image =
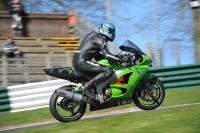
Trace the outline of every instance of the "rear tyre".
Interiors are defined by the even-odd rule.
[[[67,122],[76,121],[80,119],[84,114],[86,110],[87,104],[88,103],[83,103],[74,107],[68,108],[67,104],[68,105],[71,101],[72,102],[74,101],[59,96],[54,92],[51,97],[50,100],[49,106],[51,114],[52,114],[54,118],[61,122]],[[70,88],[69,86],[68,90],[72,90],[71,86]]]
[[[144,86],[145,85],[141,85],[143,84],[137,86],[133,94],[133,97],[132,98],[135,105],[141,109],[146,110],[152,110],[160,106],[162,103],[165,97],[165,89],[162,82],[157,78],[152,78],[154,79],[151,79],[150,83],[152,96],[149,96],[147,92],[145,91]]]

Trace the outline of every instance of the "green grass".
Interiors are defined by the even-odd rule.
[[[19,112],[15,113],[3,114],[0,115],[0,127],[17,125],[25,124],[35,122],[39,122],[51,119],[53,119],[53,117],[50,112],[48,108],[43,108],[41,109],[34,110],[28,111]]]
[[[185,90],[174,90],[166,91],[166,95],[163,103],[161,106],[166,106],[177,105],[181,104],[196,103],[200,102],[200,89],[189,89]]]
[[[104,118],[94,119],[89,120],[79,121],[68,123],[63,123],[54,125],[49,127],[36,129],[22,130],[15,133],[40,133],[38,132],[45,133],[66,133],[64,132],[73,133],[89,133],[87,132],[94,133],[170,133],[199,133],[200,131],[200,106],[196,104],[196,106],[185,107],[179,108],[174,108],[163,110],[146,111],[141,113],[123,114],[125,115],[112,116]]]
[[[42,108],[44,109],[39,109],[35,110],[12,113],[0,115],[0,128],[2,127],[14,125],[20,125],[30,123],[47,121],[48,120],[55,120],[52,116],[48,108]],[[182,104],[191,103],[195,103],[200,102],[200,89],[189,89],[187,90],[182,90],[168,91],[167,90],[165,99],[162,105],[160,106],[166,106]],[[98,114],[104,112],[121,109],[124,108],[132,107],[135,105],[133,104],[128,104],[130,105],[126,105],[112,108],[98,111],[90,112],[91,111],[87,110],[86,114]]]

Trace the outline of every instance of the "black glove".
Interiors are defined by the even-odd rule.
[[[130,62],[131,60],[131,56],[124,56],[120,58],[120,62],[122,63],[126,62]]]

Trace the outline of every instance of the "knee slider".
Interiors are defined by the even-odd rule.
[[[106,78],[110,78],[111,77],[113,73],[113,69],[109,67],[106,67],[106,71],[105,74]]]

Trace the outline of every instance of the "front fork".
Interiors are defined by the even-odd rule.
[[[151,79],[152,79],[156,76],[152,74],[149,74],[145,75],[145,76],[141,81],[144,86],[145,92],[147,92],[148,95],[154,100],[156,100],[154,96],[153,97],[153,92],[150,90],[152,89],[151,84],[150,85]]]

